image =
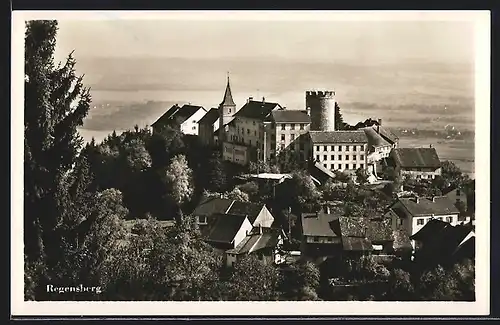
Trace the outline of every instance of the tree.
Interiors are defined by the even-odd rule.
[[[170,164],[165,171],[164,178],[165,176],[165,181],[168,187],[168,191],[169,195],[173,198],[174,202],[180,205],[190,198],[193,192],[192,176],[192,172],[187,163],[185,156],[181,155],[176,155],[172,160]]]
[[[460,186],[469,180],[468,176],[463,174],[459,167],[451,161],[444,161],[441,165],[441,176],[445,182],[445,187],[450,185],[455,186]]]
[[[247,255],[235,264],[234,270],[229,278],[227,285],[227,296],[225,300],[248,301],[269,301],[278,300],[279,296],[278,285],[279,287],[280,275],[278,269],[273,265],[265,263],[255,255]]]
[[[319,203],[319,199],[321,198],[321,194],[307,172],[302,171],[292,173],[292,178],[286,180],[278,186],[276,188],[276,202],[282,205],[281,208],[288,208],[290,205],[293,211],[298,210],[306,211],[307,210],[311,211],[316,209]]]
[[[369,176],[365,169],[360,168],[356,170],[356,175],[358,183],[362,184],[366,184],[368,181],[368,176]]]
[[[406,301],[413,300],[414,296],[414,289],[413,284],[411,280],[411,275],[407,272],[399,268],[391,270],[388,284],[389,286],[386,297],[388,300],[395,301]]]
[[[203,182],[203,188],[209,191],[218,192],[222,192],[226,190],[228,185],[227,179],[227,175],[225,170],[224,165],[220,157],[213,157],[208,160],[208,164],[207,169],[203,169],[205,172],[199,176]]]
[[[300,300],[318,300],[318,296],[317,291],[320,284],[320,270],[311,262],[302,262],[300,263],[292,264],[289,270],[285,271],[282,277],[281,288],[283,295],[282,300],[289,300],[293,301]]]
[[[75,73],[75,61],[70,53],[64,64],[55,65],[53,57],[56,43],[57,21],[36,20],[27,22],[25,38],[25,117],[24,190],[24,229],[25,251],[28,263],[42,262],[45,268],[44,277],[51,278],[51,272],[63,252],[60,244],[58,228],[64,211],[65,179],[71,170],[83,142],[77,131],[77,127],[81,126],[89,110],[91,98],[89,91],[83,84],[83,77],[78,77]]]
[[[345,130],[346,128],[346,123],[344,123],[342,114],[341,113],[339,105],[338,105],[336,101],[335,106],[335,129],[338,130]]]

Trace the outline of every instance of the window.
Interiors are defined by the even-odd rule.
[[[319,146],[316,146],[316,151],[319,151]]]
[[[342,146],[338,146],[338,150],[341,151],[342,151]]]
[[[291,125],[290,123],[290,128],[291,130],[295,130],[295,125],[293,122]]]
[[[250,129],[247,129],[247,134],[250,134]]]
[[[335,169],[334,168],[334,164],[331,164],[330,167],[331,170]]]
[[[355,155],[353,155],[353,160],[356,160],[357,156]]]
[[[250,141],[249,139],[249,145],[253,144],[252,143],[251,139]]]
[[[356,170],[354,169],[356,169],[356,164],[352,164],[352,169]]]
[[[342,169],[342,165],[340,164],[338,164],[338,168],[339,170]]]
[[[363,169],[364,169],[364,164],[360,164],[360,168]]]
[[[254,127],[256,123],[254,120],[253,123]]]
[[[281,134],[281,141],[285,141],[285,134]]]
[[[345,158],[345,160],[349,160],[349,155],[346,155]]]
[[[286,124],[281,124],[281,130],[285,130],[286,128]]]
[[[457,189],[456,191],[456,195],[459,196],[461,195],[460,189]]]
[[[332,160],[336,159],[334,157],[336,156],[332,155],[331,156],[331,160]]]
[[[349,146],[346,146],[346,151],[349,151]]]
[[[207,222],[207,220],[206,216],[199,216],[198,219],[198,223],[201,224],[206,224]]]
[[[317,236],[313,238],[313,241],[318,242],[319,242],[319,236],[318,238]]]
[[[193,125],[192,130],[196,130],[196,126],[194,126]]]
[[[304,124],[300,124],[300,130],[304,130]]]
[[[349,169],[349,164],[345,164],[345,169]]]
[[[259,147],[259,141],[256,141],[256,146]]]
[[[320,156],[318,155],[316,155],[316,161],[319,161],[320,160]]]
[[[360,160],[364,160],[364,155],[360,155]]]
[[[324,154],[323,159],[325,161],[328,159],[326,154],[325,156]]]
[[[446,217],[446,222],[447,222],[451,223],[453,220],[453,218],[451,217]]]
[[[328,242],[332,242],[333,240],[333,238],[332,237],[328,237],[327,240]]]
[[[323,164],[323,167],[326,168],[327,168],[327,164]]]
[[[443,217],[438,217],[437,219],[441,221],[443,220]]]
[[[327,151],[327,146],[325,146],[327,145],[323,146],[323,151]]]
[[[331,151],[334,151],[335,150],[333,144],[331,147]]]
[[[418,219],[417,220],[417,225],[423,225],[424,223],[424,219],[420,218]]]
[[[399,218],[399,225],[403,225],[403,219],[401,218]]]
[[[254,130],[254,136],[258,135],[257,134],[256,130]]]
[[[416,179],[420,179],[421,177],[421,175],[416,175]]]
[[[230,108],[228,112],[231,113],[231,109]]]
[[[291,141],[294,141],[295,139],[295,134],[291,134],[290,137],[291,137]]]

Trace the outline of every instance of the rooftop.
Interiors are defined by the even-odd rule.
[[[367,137],[364,131],[354,130],[356,131],[311,131],[309,132],[311,139],[313,143],[339,144],[362,143],[367,143],[368,141]]]
[[[208,236],[207,241],[220,243],[224,243],[231,244],[233,241],[237,233],[240,229],[246,218],[247,217],[242,215],[224,214],[215,214],[214,216],[216,220]]]
[[[230,85],[229,77],[228,75],[226,88],[225,92],[224,97],[220,105],[225,106],[236,106],[232,97],[232,95]]]
[[[201,106],[187,104],[180,107],[176,104],[169,109],[152,124],[153,126],[161,121],[171,120],[175,119],[178,123],[182,123],[188,119],[200,109],[206,110]]]
[[[282,107],[278,103],[274,103],[262,101],[248,101],[243,107],[234,114],[235,117],[244,117],[248,118],[264,120],[273,110]]]
[[[306,114],[308,113],[306,111],[298,110],[291,110],[282,109],[278,110],[272,111],[271,115],[273,119],[276,123],[311,123],[311,121],[310,116]]]
[[[406,209],[412,216],[426,216],[434,214],[435,215],[442,215],[459,214],[459,211],[454,204],[455,203],[445,196],[439,197],[434,197],[434,199],[424,198],[405,198],[399,198],[398,200]]]
[[[231,206],[227,212],[228,214],[239,215],[243,215],[247,216],[250,222],[253,223],[256,219],[259,214],[262,210],[264,206],[264,204],[255,203],[247,202],[234,201],[234,202]]]
[[[313,213],[303,213],[301,218],[302,220],[302,227],[303,235],[308,236],[336,237],[339,237],[338,231],[333,230],[335,226],[333,221],[338,220],[339,216],[335,214]]]
[[[198,122],[200,124],[206,124],[211,125],[217,121],[219,117],[219,110],[215,108],[211,108]]]
[[[437,168],[441,167],[441,163],[439,157],[435,148],[397,148],[393,149],[393,153],[396,164],[404,168],[406,167],[415,168]]]
[[[362,129],[365,133],[368,141],[368,145],[371,147],[376,147],[391,146],[391,144],[387,141],[372,127],[367,127]]]

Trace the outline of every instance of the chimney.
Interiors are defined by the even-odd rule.
[[[381,126],[382,124],[382,119],[378,119],[378,125]]]
[[[253,97],[250,96],[247,100],[247,104],[248,103],[253,100]]]
[[[376,133],[377,132],[379,135],[380,131],[380,125],[377,125]]]
[[[417,196],[415,196],[415,201],[418,205],[419,201],[419,197]]]
[[[265,97],[262,97],[262,102],[265,103]]]
[[[311,111],[310,107],[307,107],[306,110],[307,115],[310,116],[310,111]]]
[[[262,235],[262,227],[260,223],[259,226],[259,234]]]
[[[433,148],[433,145],[431,144],[429,144],[429,148]]]

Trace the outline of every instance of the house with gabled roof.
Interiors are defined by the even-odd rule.
[[[198,122],[198,135],[202,143],[206,145],[212,146],[218,144],[218,139],[219,119],[219,110],[216,108],[211,108]]]
[[[428,148],[397,148],[392,150],[390,156],[396,172],[403,176],[408,176],[417,179],[433,179],[437,176],[441,176],[441,162],[435,148],[430,147]]]
[[[435,219],[432,219],[422,228],[416,233],[410,237],[415,243],[415,248],[414,261],[426,267],[432,267],[438,264],[452,263],[464,259],[474,259],[475,255],[475,234],[474,227],[471,223],[455,225]]]
[[[212,216],[214,222],[209,231],[205,239],[205,241],[215,248],[224,251],[237,247],[246,236],[252,229],[253,227],[251,223],[245,215],[238,215],[217,213]]]
[[[198,121],[205,115],[207,111],[204,107],[188,104],[184,105],[181,107],[177,104],[175,104],[153,123],[152,124],[153,133],[155,133],[167,126],[179,128],[182,133],[192,135],[198,135]]]
[[[250,202],[245,202],[215,197],[211,197],[209,198],[204,198],[193,211],[193,215],[196,219],[202,233],[206,233],[213,226],[215,219],[213,216],[219,214],[227,214],[238,215],[247,217],[252,226],[259,227],[257,226],[270,227],[273,223],[275,219],[265,204],[254,203]]]
[[[400,198],[390,206],[393,230],[400,228],[404,228],[410,237],[423,228],[427,223],[434,219],[440,220],[453,225],[457,225],[459,222],[459,211],[451,200],[444,196],[427,198],[422,197]],[[412,245],[416,245],[413,241]]]
[[[258,258],[269,264],[280,264],[284,262],[285,257],[280,249],[286,236],[284,232],[281,228],[264,227],[258,226],[260,227],[253,227],[251,231],[246,236],[237,246],[226,251],[226,265],[231,266],[241,258],[244,256],[251,254],[259,256]]]

